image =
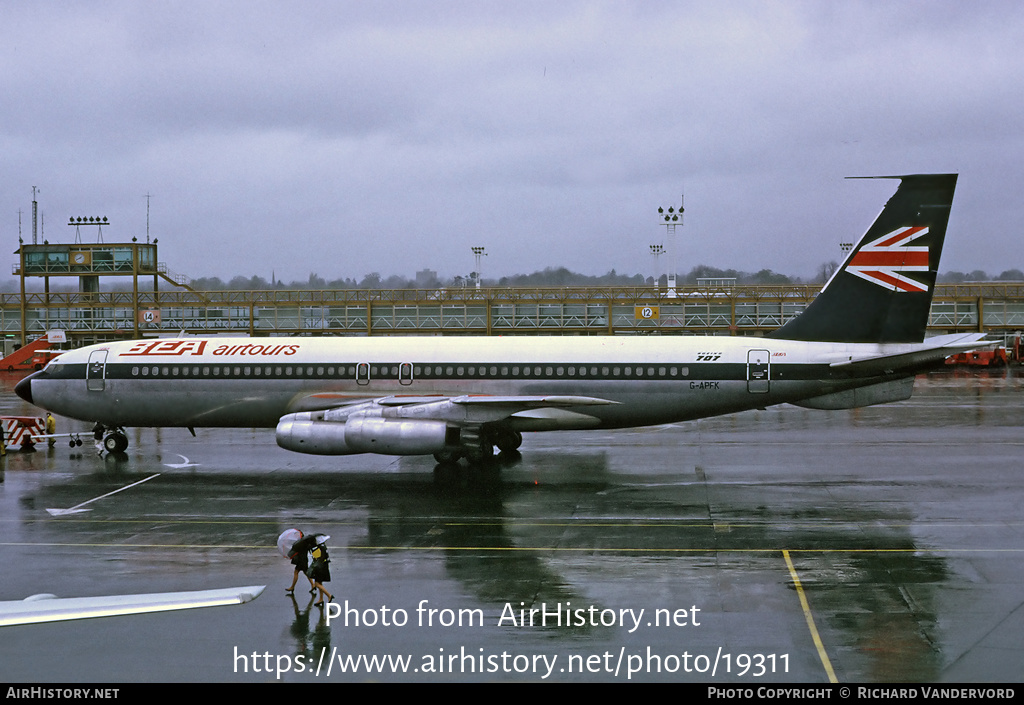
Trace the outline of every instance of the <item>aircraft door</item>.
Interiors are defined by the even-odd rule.
[[[767,350],[749,350],[747,364],[747,388],[749,393],[765,393],[769,392],[770,382],[770,352]]]
[[[369,363],[358,363],[356,366],[356,382],[360,385],[368,385],[370,381],[370,367]]]
[[[96,350],[91,353],[87,365],[86,379],[88,391],[104,391],[105,387],[105,368],[108,350]]]
[[[413,365],[410,363],[401,363],[399,367],[399,382],[403,385],[411,385],[413,381]]]

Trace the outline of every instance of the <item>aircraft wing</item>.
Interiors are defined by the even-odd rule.
[[[919,368],[939,362],[953,354],[979,348],[989,347],[998,343],[985,340],[985,334],[979,333],[970,334],[953,334],[926,339],[923,343],[906,346],[909,348],[893,354],[884,354],[857,356],[851,356],[847,359],[832,362],[830,366],[835,369],[847,372],[854,376],[871,376],[905,371],[911,373]]]
[[[122,615],[128,615],[206,607],[242,604],[256,599],[264,590],[264,585],[195,591],[70,598],[60,598],[50,595],[36,595],[20,601],[0,601],[0,627]]]
[[[313,454],[336,455],[367,452],[400,455],[436,454],[459,442],[453,432],[454,428],[471,437],[484,425],[514,420],[518,430],[548,430],[592,427],[599,421],[579,408],[609,405],[617,402],[596,397],[565,395],[462,395],[457,396],[387,396],[356,403],[348,403],[319,411],[304,411],[287,414],[280,419],[276,432],[278,445],[289,450]]]
[[[467,395],[455,396],[433,395],[420,396],[414,395],[393,395],[372,400],[376,404],[383,407],[393,407],[426,404],[447,401],[465,407],[494,408],[500,406],[509,409],[529,409],[543,407],[561,407],[615,404],[619,402],[593,397],[565,395]]]
[[[493,395],[466,395],[452,398],[453,403],[466,406],[501,406],[525,409],[545,407],[559,407],[582,406],[618,404],[618,402],[594,397],[565,395],[534,396],[514,395],[509,396]]]
[[[376,399],[371,403],[390,410],[383,412],[384,417],[416,419],[427,418],[441,420],[458,425],[490,423],[514,417],[532,417],[539,412],[543,415],[558,414],[568,414],[572,417],[579,416],[579,412],[568,412],[567,408],[611,405],[619,402],[595,397],[568,395],[461,395],[448,397],[387,397]]]

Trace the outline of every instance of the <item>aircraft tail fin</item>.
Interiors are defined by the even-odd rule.
[[[819,294],[804,312],[772,333],[767,337],[793,340],[852,343],[857,342],[897,343],[921,342],[924,337],[955,186],[958,174],[926,174],[867,178],[900,178],[900,185],[877,218]]]

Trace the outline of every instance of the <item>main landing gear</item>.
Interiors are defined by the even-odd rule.
[[[439,464],[453,464],[464,457],[470,465],[474,465],[486,463],[492,460],[495,454],[495,446],[500,452],[510,454],[516,451],[521,445],[523,438],[520,432],[501,428],[493,429],[480,429],[462,428],[459,445],[446,448],[433,456]]]
[[[102,441],[103,449],[110,453],[122,453],[129,447],[129,442],[124,430],[120,428],[108,429],[108,433],[104,436]]]

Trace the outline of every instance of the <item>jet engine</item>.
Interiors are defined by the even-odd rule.
[[[437,420],[392,418],[384,418],[379,415],[363,412],[353,413],[343,420],[325,420],[323,412],[304,412],[285,415],[279,422],[276,431],[277,444],[281,447],[295,452],[324,455],[339,455],[365,453],[376,453],[392,455],[428,455],[444,450],[450,432],[446,422]]]

